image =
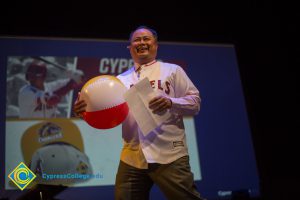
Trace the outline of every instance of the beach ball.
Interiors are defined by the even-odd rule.
[[[86,110],[83,114],[83,119],[91,126],[98,129],[109,129],[115,127],[124,121],[129,111],[128,106],[124,99],[123,95],[127,89],[119,79],[113,76],[109,75],[101,75],[91,79],[85,83],[81,90],[80,96],[80,100],[84,100],[87,105]]]

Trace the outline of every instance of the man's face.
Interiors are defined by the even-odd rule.
[[[37,76],[34,78],[29,80],[31,85],[35,87],[43,90],[45,80],[46,76],[44,75],[40,75],[42,76]]]
[[[156,58],[157,52],[158,47],[157,42],[153,35],[149,30],[145,29],[137,29],[133,34],[130,43],[131,43],[129,47],[131,55],[134,61],[140,64],[144,64],[150,62]]]

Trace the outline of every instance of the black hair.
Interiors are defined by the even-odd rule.
[[[142,25],[140,26],[139,26],[134,30],[130,33],[129,38],[129,42],[131,42],[131,39],[134,32],[140,29],[146,29],[151,32],[154,37],[156,40],[157,41],[158,40],[158,36],[157,32],[153,29],[147,26],[143,25]]]

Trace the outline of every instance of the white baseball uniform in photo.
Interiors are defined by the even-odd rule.
[[[55,117],[56,111],[57,111],[56,106],[51,106],[47,105],[45,98],[48,96],[46,95],[52,95],[54,91],[66,85],[70,80],[71,79],[62,79],[64,80],[59,80],[52,82],[46,83],[44,84],[45,90],[41,90],[37,88],[30,85],[26,85],[21,88],[19,92],[18,100],[19,106],[19,117],[22,118],[48,118]],[[40,98],[42,104],[38,104],[38,99]]]
[[[180,66],[173,64],[157,61],[153,61],[149,63],[141,66],[139,71],[135,71],[134,67],[117,76],[127,88],[129,88],[146,77],[148,78],[153,89],[159,94],[169,97],[172,101],[172,107],[170,110],[171,115],[165,122],[145,136],[139,128],[135,119],[130,111],[122,126],[123,139],[124,143],[121,155],[121,160],[130,165],[139,168],[146,168],[148,167],[147,163],[157,163],[166,164],[172,162],[181,157],[188,154],[188,150],[187,146],[183,120],[183,116],[188,115],[194,115],[198,113],[200,109],[200,98],[198,89],[194,85]]]

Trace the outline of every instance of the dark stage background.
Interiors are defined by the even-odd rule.
[[[299,175],[296,163],[299,158],[296,154],[297,144],[293,137],[299,133],[299,117],[297,107],[298,101],[296,95],[299,91],[297,87],[297,73],[293,70],[300,64],[299,59],[294,59],[299,49],[297,36],[298,16],[295,6],[277,5],[270,1],[257,2],[249,1],[243,1],[238,4],[231,4],[227,2],[220,4],[216,2],[209,5],[199,2],[195,4],[189,2],[182,5],[170,5],[163,7],[153,2],[131,2],[125,6],[121,5],[93,4],[84,3],[78,4],[74,2],[68,5],[57,3],[38,5],[28,2],[24,5],[17,3],[6,8],[2,7],[5,11],[0,13],[1,17],[0,32],[2,36],[30,36],[53,37],[82,38],[127,39],[130,31],[141,24],[147,25],[157,30],[159,34],[159,40],[164,41],[194,42],[205,43],[231,43],[235,45],[237,51],[238,61],[248,112],[259,172],[262,195],[261,199],[299,199],[297,196]]]

